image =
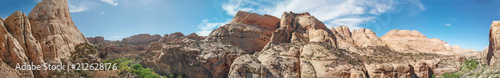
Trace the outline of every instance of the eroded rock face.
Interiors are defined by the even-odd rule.
[[[413,30],[414,31],[406,30],[392,30],[380,38],[380,39],[384,41],[387,45],[391,49],[395,51],[407,53],[436,53],[440,54],[453,55],[451,46],[445,42],[441,40],[434,38],[430,39],[426,38],[426,36],[417,31]]]
[[[500,34],[500,21],[493,21],[493,22],[490,28],[489,39],[490,44],[489,42],[488,52],[486,56],[487,62],[487,64],[491,65],[492,67],[499,68],[500,66],[500,59],[499,61],[500,55],[500,35],[497,34]]]
[[[26,70],[22,71],[9,71],[16,67],[17,64],[21,64],[26,63],[30,61],[28,58],[26,50],[24,47],[26,47],[23,43],[23,45],[19,43],[19,41],[23,41],[24,42],[24,37],[19,37],[19,35],[24,35],[22,31],[23,30],[17,30],[9,31],[9,30],[6,25],[8,25],[10,29],[24,28],[24,22],[26,20],[14,20],[12,19],[17,19],[18,17],[22,18],[21,14],[20,16],[9,16],[6,21],[0,21],[0,59],[2,64],[0,64],[2,68],[7,68],[1,70],[5,70],[5,73],[11,73],[11,75],[7,75],[5,76],[10,76],[17,75],[23,77],[34,77],[33,72],[31,71]],[[23,38],[23,39],[18,41],[16,38]],[[15,25],[17,24],[22,24],[23,26]],[[17,12],[12,15],[16,15],[16,13],[20,13],[21,12]],[[16,37],[12,35],[16,33]],[[10,68],[4,66],[8,65]],[[12,74],[14,72],[17,74]],[[24,21],[23,22],[19,22],[22,21]],[[3,23],[6,22],[8,23]],[[36,54],[31,54],[34,55]]]
[[[155,35],[143,34],[140,34],[136,35],[122,39],[122,42],[128,43],[136,45],[141,44],[148,44],[155,41],[157,41],[162,37],[159,35]]]
[[[236,24],[227,24],[216,29],[204,40],[207,41],[228,41],[232,44],[245,50],[246,51],[251,52],[255,52],[259,51],[268,43],[273,31],[272,29],[266,29],[262,27],[254,25],[243,24],[239,24],[235,23]]]
[[[241,56],[235,60],[231,67],[229,74],[229,77],[266,77],[287,78],[302,77],[306,78],[323,77],[344,77],[361,78],[366,77],[364,68],[360,61],[356,59],[355,56],[348,52],[337,50],[337,46],[334,32],[326,28],[323,23],[307,13],[300,13],[298,14],[289,12],[291,13],[284,13],[280,23],[280,28],[274,31],[270,41],[261,51],[256,53],[252,56],[248,55]]]
[[[95,44],[104,43],[105,41],[104,37],[100,36],[95,36],[97,37],[89,37],[86,39],[90,42],[89,43]]]
[[[163,45],[163,47],[156,55],[149,59],[149,61],[144,61],[142,64],[148,67],[156,68],[158,69],[154,69],[157,73],[164,74],[175,74],[186,75],[190,78],[217,78],[226,77],[228,74],[230,65],[232,64],[234,59],[243,54],[248,53],[239,48],[226,43],[216,42],[192,42],[188,43],[172,43]]]
[[[213,30],[211,34],[204,40],[207,41],[228,41],[232,44],[245,50],[246,51],[252,52],[256,52],[261,51],[262,48],[269,42],[273,32],[278,26],[279,24],[279,19],[273,16],[267,15],[259,15],[255,13],[251,13],[247,12],[239,11],[235,16],[231,22],[230,24],[227,24],[218,28],[218,29]]]
[[[279,24],[279,19],[273,16],[269,15],[259,15],[255,13],[246,12],[242,11],[238,11],[238,12],[233,18],[230,23],[234,24],[235,23],[245,24],[252,25],[256,25],[263,28],[268,29],[274,30],[274,29],[278,28]]]
[[[332,32],[333,32],[336,38],[338,47],[339,49],[343,49],[347,51],[354,52],[361,54],[363,54],[359,48],[360,47],[357,47],[354,43],[354,39],[353,41],[352,36],[354,34],[352,34],[347,26],[338,26],[340,27],[332,28]]]
[[[380,46],[386,46],[386,45],[381,39],[377,37],[375,33],[369,29],[360,29],[358,30],[354,30],[354,33],[352,37],[354,41],[355,45],[361,48],[371,47]]]
[[[271,38],[271,42],[285,43],[306,42],[323,42],[328,43],[336,47],[337,49],[336,39],[332,31],[327,28],[324,24],[313,16],[312,16],[308,13],[294,13],[292,12],[288,13],[284,12],[282,16],[280,22],[280,28],[276,29],[273,34]]]
[[[28,16],[28,18],[32,27],[32,31],[35,38],[39,42],[43,52],[43,57],[45,62],[54,63],[60,63],[60,58],[66,58],[70,56],[70,52],[74,50],[75,45],[82,43],[87,43],[87,41],[83,34],[77,29],[70,16],[68,7],[67,0],[44,0],[38,3]]]
[[[43,59],[43,53],[39,43],[37,41],[34,37],[31,30],[31,26],[27,17],[25,13],[23,13],[20,11],[16,11],[5,20],[5,25],[7,29],[12,35],[12,36],[16,38],[26,53],[26,55],[31,63],[32,62],[34,63],[32,64],[41,65],[44,63],[45,63]],[[41,76],[43,75],[45,77],[47,73],[46,73],[42,71],[35,71],[34,75],[35,74],[37,76]]]

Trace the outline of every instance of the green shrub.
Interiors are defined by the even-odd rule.
[[[144,69],[142,68],[144,67],[140,64],[135,64],[131,67],[134,68],[136,70]]]
[[[460,76],[454,73],[444,73],[443,76],[445,78],[459,78]]]
[[[176,76],[174,74],[170,74],[168,78],[174,78]]]

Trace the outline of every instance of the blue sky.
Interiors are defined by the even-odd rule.
[[[167,34],[175,32],[181,32],[185,34],[196,33],[203,35],[208,35],[212,29],[216,28],[229,22],[238,10],[248,11],[263,14],[268,14],[276,16],[280,18],[282,13],[286,11],[301,12],[308,12],[322,21],[329,27],[336,27],[342,25],[346,25],[352,29],[368,28],[373,30],[379,37],[391,30],[395,29],[416,30],[430,38],[437,38],[449,43],[451,45],[458,45],[465,49],[472,49],[481,51],[488,46],[488,39],[489,27],[492,21],[496,20],[500,20],[500,9],[494,7],[500,7],[500,1],[496,0],[402,0],[68,0],[72,18],[79,30],[87,37],[102,36],[109,40],[120,40],[125,37],[137,34]],[[28,13],[41,0],[0,0],[0,18],[4,18],[18,10]]]

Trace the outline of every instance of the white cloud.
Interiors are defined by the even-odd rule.
[[[394,10],[399,9],[404,6],[408,6],[415,7],[416,11],[420,11],[426,9],[422,3],[418,0],[355,0],[277,0],[261,0],[257,1],[247,0],[231,0],[228,2],[222,4],[222,9],[226,11],[228,15],[234,16],[239,10],[259,13],[260,14],[269,14],[274,16],[281,17],[281,14],[284,12],[292,11],[296,13],[307,12],[314,16],[325,23],[329,27],[334,27],[342,25],[346,25],[352,28],[362,28],[360,25],[365,23],[369,21],[376,21],[372,20],[384,13],[390,13]]]
[[[88,10],[88,7],[84,5],[74,6],[76,5],[70,4],[68,1],[68,5],[70,12],[80,12]]]
[[[101,0],[101,2],[104,2],[110,4],[114,6],[117,6],[119,4],[115,1],[119,1],[117,0]]]
[[[119,40],[123,38],[122,36],[113,36],[113,38],[112,36],[110,40]]]
[[[99,13],[101,14],[99,15],[103,15],[105,12],[105,11],[103,11]]]
[[[453,26],[451,24],[447,23],[446,23],[442,25],[449,26]]]
[[[207,19],[203,19],[205,20],[202,20],[200,24],[199,23],[198,27],[200,30],[196,32],[198,35],[204,36],[208,36],[211,32],[213,29],[218,28],[218,27],[226,24],[230,22],[230,20],[224,21],[226,22],[221,22],[213,23],[209,22],[209,20]]]

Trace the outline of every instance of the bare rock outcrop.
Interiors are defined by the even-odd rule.
[[[378,46],[386,46],[386,44],[379,38],[378,37],[374,32],[369,29],[360,29],[358,30],[354,30],[354,33],[352,37],[354,41],[355,45],[361,48],[371,47]]]
[[[366,77],[364,68],[360,61],[356,59],[356,55],[346,51],[338,50],[334,33],[325,27],[323,23],[307,13],[298,13],[298,14],[290,12],[291,13],[284,13],[280,22],[280,28],[274,31],[270,41],[261,51],[254,54],[252,56],[248,55],[241,56],[236,59],[232,65],[229,73],[229,77],[265,77],[288,78],[301,77],[305,78],[324,77],[344,77],[361,78]]]
[[[97,37],[89,37],[86,39],[90,42],[89,43],[95,44],[104,43],[105,41],[104,37],[100,36],[95,36]]]
[[[252,25],[256,25],[266,29],[270,29],[273,30],[279,27],[279,21],[280,19],[276,17],[270,15],[264,14],[266,15],[260,15],[256,13],[245,12],[243,11],[238,11],[236,15],[233,18],[230,23],[236,23]]]
[[[137,34],[139,35],[135,35],[122,39],[122,42],[128,43],[136,45],[141,44],[148,44],[155,41],[158,41],[161,37],[160,35],[156,35],[142,34]]]
[[[239,11],[230,23],[220,27],[214,30],[210,34],[205,40],[206,41],[228,41],[232,44],[245,50],[246,51],[252,52],[256,52],[261,51],[262,48],[270,41],[273,31],[278,27],[279,23],[279,19],[273,16],[267,15],[259,15],[255,13],[251,13],[242,11]]]
[[[352,39],[352,35],[353,35],[350,31],[350,29],[346,26],[338,26],[340,27],[332,28],[332,32],[333,32],[336,38],[338,47],[339,49],[343,49],[347,51],[354,52],[358,52],[356,53],[363,54],[359,51],[362,51],[354,44],[354,40]]]
[[[23,48],[23,44],[22,46],[17,39],[9,31],[5,25],[6,24],[2,21],[0,21],[0,60],[2,60],[0,63],[3,63],[1,67],[7,69],[1,69],[7,71],[4,73],[11,73],[16,72],[16,74],[11,74],[11,76],[13,75],[17,75],[23,77],[34,77],[33,72],[28,70],[18,71],[8,71],[10,70],[14,70],[14,69],[18,63],[19,64],[28,63],[29,61],[28,57],[26,54],[25,48]],[[10,20],[10,19],[14,19],[14,16],[11,17],[7,19],[9,19],[9,20],[4,22],[8,22],[10,23],[6,23],[10,26],[15,25],[13,24],[19,21]],[[11,68],[6,67],[4,66],[7,65]],[[21,21],[25,21],[23,20],[18,20]],[[22,27],[23,26],[18,26],[20,27]],[[18,27],[17,26],[13,26],[16,27]],[[21,33],[23,32],[18,32]]]
[[[280,22],[280,27],[274,31],[274,32],[271,38],[271,42],[284,43],[306,42],[322,42],[331,44],[335,48],[337,48],[337,45],[335,36],[334,36],[332,31],[327,28],[324,24],[313,16],[312,16],[308,13],[294,13],[292,12],[288,13],[284,12],[282,15]]]
[[[500,35],[497,34],[500,34],[500,21],[493,21],[493,22],[490,28],[489,38],[489,42],[488,53],[486,55],[487,64],[491,65],[491,66],[496,68],[500,68],[500,39]]]
[[[161,74],[175,74],[186,75],[190,78],[219,78],[228,76],[229,69],[234,59],[243,54],[248,53],[239,48],[227,43],[215,42],[197,42],[184,43],[172,43],[163,45],[162,49],[154,56],[148,59],[150,61],[143,61],[142,64],[148,67],[156,68],[154,70]]]
[[[7,29],[12,35],[14,37],[19,41],[16,41],[20,44],[26,53],[24,54],[28,57],[29,61],[29,62],[33,62],[33,64],[37,65],[41,65],[44,63],[45,63],[43,59],[43,53],[39,43],[38,42],[34,37],[31,30],[31,26],[27,17],[25,13],[23,13],[20,11],[16,11],[5,20],[5,25]],[[35,74],[37,76],[46,76],[47,73],[43,71],[35,71],[34,75]]]
[[[76,27],[71,18],[68,7],[67,0],[43,0],[36,5],[28,16],[28,18],[32,27],[32,32],[35,39],[39,42],[43,52],[43,57],[45,62],[54,63],[60,63],[60,58],[65,58],[69,57],[74,49],[75,45],[88,42],[84,36]]]
[[[424,35],[417,31],[413,30],[414,31],[406,30],[391,30],[386,34],[380,38],[380,39],[386,43],[389,48],[395,51],[407,53],[433,53],[449,55],[453,55],[452,49],[450,45],[443,41],[436,38],[429,39]]]

